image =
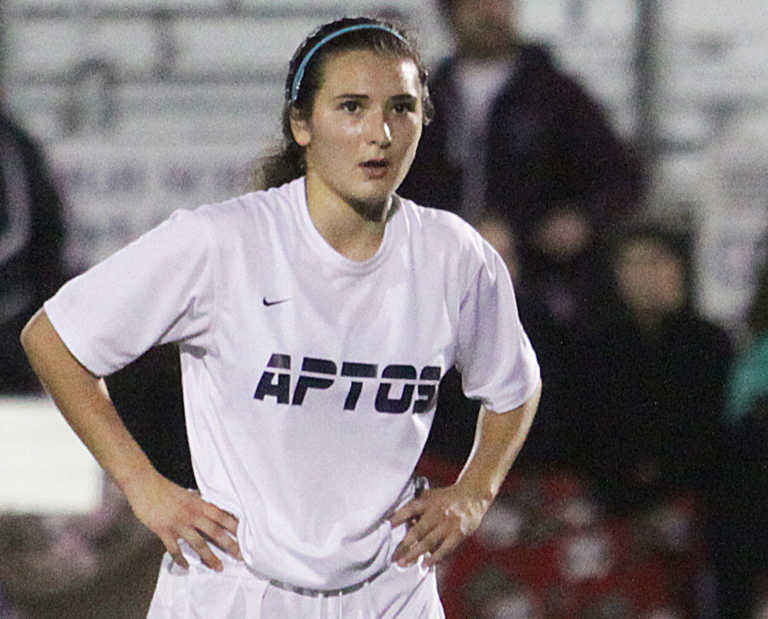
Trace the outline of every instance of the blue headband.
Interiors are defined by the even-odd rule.
[[[340,36],[349,32],[368,29],[382,30],[391,34],[402,41],[407,44],[407,40],[400,34],[391,28],[382,24],[370,23],[363,23],[342,28],[328,35],[315,44],[309,52],[303,58],[297,70],[292,84],[290,101],[295,102],[298,96],[301,84],[306,68],[312,57],[317,51],[321,47],[328,42]]]

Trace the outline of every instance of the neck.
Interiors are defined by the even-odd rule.
[[[457,52],[457,57],[461,59],[469,59],[469,60],[490,62],[506,60],[513,60],[517,57],[519,53],[517,48],[511,40],[508,44],[498,45],[481,48],[476,45],[462,44],[460,42]]]
[[[664,319],[664,315],[660,313],[648,310],[634,310],[633,313],[635,320],[640,327],[649,330],[654,329]]]
[[[375,255],[381,244],[392,203],[391,195],[386,205],[380,209],[382,214],[377,218],[369,218],[359,213],[361,209],[324,190],[324,187],[308,175],[306,188],[309,213],[315,227],[327,242],[338,252],[350,260],[361,261],[369,259]]]

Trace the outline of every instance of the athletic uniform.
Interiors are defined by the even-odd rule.
[[[496,412],[516,408],[532,396],[540,379],[536,358],[518,319],[512,285],[501,259],[475,231],[455,215],[397,198],[378,253],[367,261],[351,261],[334,250],[314,227],[306,203],[304,178],[285,185],[190,211],[177,211],[168,220],[88,272],[69,282],[45,306],[50,320],[74,356],[96,375],[109,375],[157,343],[180,341],[185,410],[194,471],[202,497],[239,518],[238,537],[244,563],[223,555],[224,575],[201,566],[191,550],[185,553],[193,566],[187,571],[164,562],[150,615],[155,617],[206,616],[189,598],[210,595],[218,617],[309,616],[306,610],[280,615],[259,611],[294,597],[299,604],[323,590],[326,603],[344,601],[343,616],[442,617],[431,571],[393,567],[391,557],[406,531],[404,526],[393,529],[386,518],[414,495],[413,472],[430,429],[439,378],[455,363],[462,372],[465,392]],[[392,596],[381,590],[388,581]]]

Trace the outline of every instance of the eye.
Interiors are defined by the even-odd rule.
[[[401,102],[397,103],[393,106],[393,110],[398,114],[405,114],[409,112],[414,112],[416,107],[415,102]]]
[[[357,112],[360,108],[359,102],[352,100],[347,100],[349,101],[344,101],[338,106],[345,111],[352,113]]]

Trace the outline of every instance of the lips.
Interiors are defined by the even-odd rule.
[[[375,160],[369,160],[364,162],[360,164],[361,167],[374,169],[381,168],[386,168],[389,164],[387,160],[381,159],[377,159]]]
[[[386,159],[373,159],[360,163],[359,165],[365,172],[369,178],[382,178],[388,173],[389,163]]]

